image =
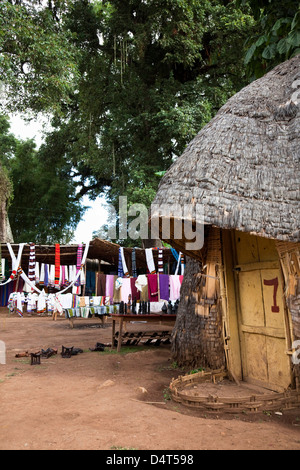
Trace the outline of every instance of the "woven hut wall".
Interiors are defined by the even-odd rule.
[[[221,251],[220,230],[212,227],[207,232],[206,243],[202,251],[202,261],[187,257],[186,269],[181,291],[181,298],[178,310],[176,323],[172,337],[172,353],[174,358],[179,365],[189,365],[196,368],[202,367],[216,369],[225,366],[224,345],[222,331],[222,308],[220,300],[220,290],[219,269],[221,265]]]
[[[293,332],[295,340],[300,339],[300,267],[300,243],[291,243],[277,242],[277,248],[279,255],[285,283],[285,295],[288,307],[291,314],[293,327]]]

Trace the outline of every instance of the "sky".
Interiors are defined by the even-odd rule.
[[[85,196],[82,201],[84,206],[88,206],[89,208],[83,215],[82,219],[78,225],[71,243],[77,244],[80,243],[85,243],[92,240],[92,236],[93,232],[99,230],[101,226],[107,222],[107,213],[105,207],[105,203],[104,199],[100,197],[95,201],[91,201]],[[48,124],[46,120],[31,121],[28,125],[22,118],[16,115],[12,116],[10,116],[11,132],[18,138],[24,140],[29,139],[33,139],[39,147],[43,141],[42,134],[42,130],[43,126]]]

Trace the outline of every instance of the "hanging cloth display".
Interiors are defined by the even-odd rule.
[[[165,274],[159,274],[159,290],[160,300],[164,300],[168,301],[169,299],[169,275]]]
[[[153,252],[152,248],[149,248],[145,250],[147,266],[150,274],[156,274],[156,270],[154,262]]]
[[[82,259],[82,263],[78,272],[73,282],[67,287],[62,291],[59,293],[61,294],[68,290],[76,281],[79,277],[84,266],[86,261],[89,247],[89,242],[85,245],[85,250]],[[25,273],[21,270],[20,274],[24,281],[27,283],[35,290],[40,294],[41,294],[41,292],[28,278]],[[8,242],[7,244],[8,248],[10,252],[12,259],[14,265],[18,265],[18,261],[15,256],[10,244]],[[18,259],[21,259],[21,256],[23,248],[24,244],[23,245],[19,247],[19,252]]]
[[[6,262],[5,258],[2,258],[1,261],[1,265],[2,273],[0,277],[0,281],[6,280],[5,279],[5,262]]]
[[[35,280],[36,284],[39,284],[39,264],[40,263],[36,262],[35,267]]]
[[[60,282],[60,246],[59,244],[55,244],[55,287],[58,288],[59,288]],[[80,260],[80,265],[81,263],[81,258]]]
[[[23,317],[23,308],[22,297],[20,292],[17,293],[16,309],[19,316]]]
[[[121,248],[119,248],[119,252],[118,267],[118,276],[119,278],[123,278],[124,276],[122,260],[121,252]]]
[[[158,273],[163,273],[163,249],[159,249],[158,254]]]
[[[35,245],[34,243],[30,243],[30,253],[29,260],[28,273],[28,277],[33,283],[35,280],[35,261],[36,257],[35,252]]]
[[[132,253],[132,275],[135,279],[137,276],[136,259],[136,250],[137,249],[133,248]]]
[[[77,276],[81,268],[82,260],[82,244],[80,244],[78,245],[77,258],[76,273],[76,277]],[[80,286],[80,277],[78,276],[76,283],[75,281],[75,286]]]
[[[71,287],[73,286],[73,285],[77,280],[80,276],[86,262],[87,257],[89,248],[89,243],[88,241],[85,247],[85,250],[81,261],[81,265],[80,268],[75,277],[75,280],[62,291],[60,291],[60,294],[64,293],[66,291]]]
[[[19,276],[20,275],[21,276],[25,283],[29,284],[31,287],[39,293],[41,292],[27,276],[21,268],[20,265],[21,258],[24,245],[25,244],[20,244],[19,249],[18,258],[15,257],[14,253],[10,244],[11,243],[7,243],[7,246],[11,256],[13,266],[19,266],[19,268],[17,268]]]
[[[147,274],[148,284],[148,293],[149,301],[152,302],[158,302],[158,275],[156,274],[149,274],[148,276]]]
[[[42,262],[40,270],[39,283],[40,285],[44,285],[45,275],[45,264],[43,263]]]
[[[130,277],[126,262],[124,252],[124,248],[122,247],[120,248],[121,254],[122,266],[123,272],[125,277],[128,278]]]
[[[181,275],[184,275],[185,267],[185,258],[183,253],[181,253]]]
[[[176,268],[175,275],[178,275],[179,269],[179,268],[181,265],[181,257],[182,253],[180,252],[177,260],[177,264]]]
[[[16,279],[17,276],[21,274],[21,270],[19,268],[23,250],[25,244],[21,244],[19,245],[18,258],[16,258],[13,251],[11,247],[10,248],[10,253],[12,261],[12,273],[9,277],[7,281],[0,284],[0,287],[5,285]]]
[[[49,282],[49,268],[48,264],[45,264],[44,267],[44,283],[45,287],[47,287]]]

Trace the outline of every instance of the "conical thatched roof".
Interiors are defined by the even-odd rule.
[[[300,241],[299,217],[300,177],[300,54],[294,58],[282,64],[260,79],[255,81],[231,98],[211,121],[188,146],[183,154],[171,167],[162,180],[153,206],[169,204],[182,206],[200,204],[204,206],[204,223],[226,229],[235,229],[265,237],[296,242]],[[152,220],[159,218],[158,213],[154,210]],[[178,240],[176,248],[181,248]]]

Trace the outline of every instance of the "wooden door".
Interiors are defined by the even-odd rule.
[[[275,391],[281,391],[287,388],[291,382],[290,360],[286,353],[288,347],[286,339],[286,330],[283,291],[279,260],[275,244],[273,241],[236,232],[235,237],[237,264],[234,268],[237,272],[240,314],[239,323],[242,357],[243,380],[258,384]]]

